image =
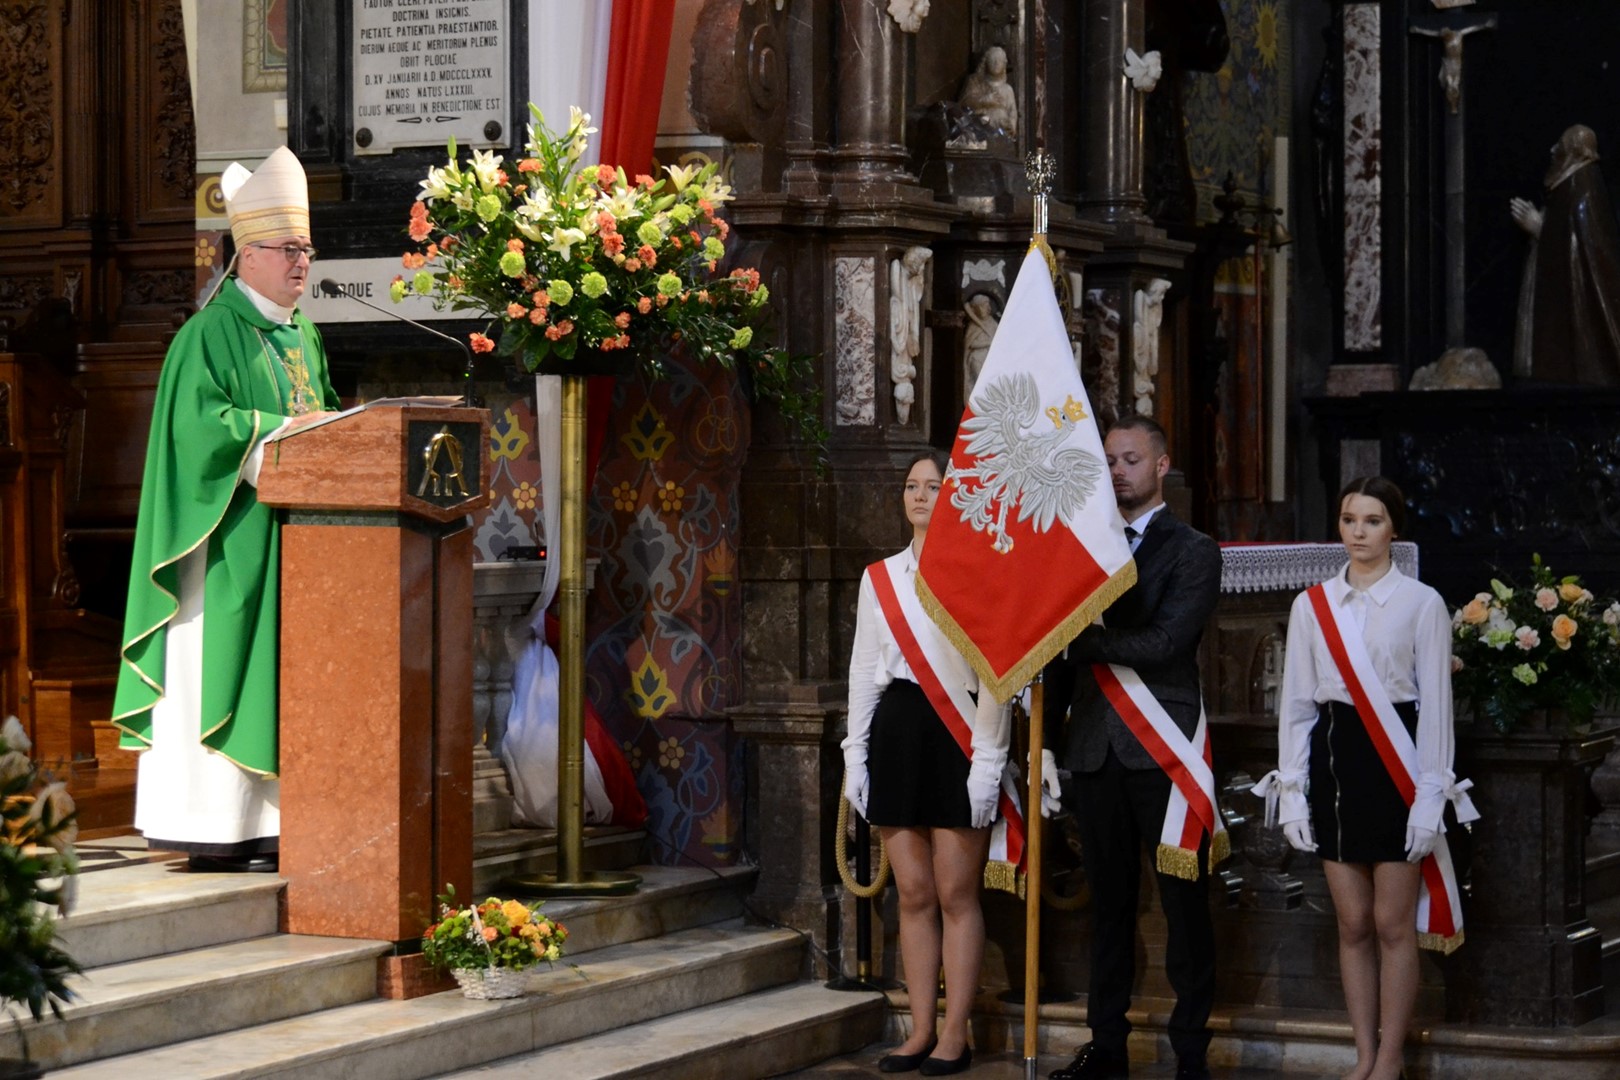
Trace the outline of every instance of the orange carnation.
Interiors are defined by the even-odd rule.
[[[487,353],[493,351],[495,345],[493,340],[481,333],[474,332],[468,336],[472,350],[476,353]]]

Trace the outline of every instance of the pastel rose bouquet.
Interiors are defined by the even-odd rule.
[[[562,924],[539,914],[538,905],[532,908],[516,900],[502,900],[491,897],[479,904],[463,906],[457,904],[453,887],[448,887],[446,895],[440,896],[440,917],[423,935],[423,954],[431,966],[443,970],[498,968],[521,970],[542,962],[556,962],[561,956],[569,932]]]
[[[612,369],[611,354],[627,349],[650,376],[661,377],[672,352],[737,369],[756,399],[770,400],[802,434],[825,441],[809,361],[768,344],[769,292],[756,268],[725,268],[729,225],[718,213],[733,196],[714,165],[668,165],[660,178],[580,162],[594,129],[579,108],[571,108],[568,128],[558,136],[533,104],[524,155],[512,162],[490,151],[475,150],[463,161],[452,138],[446,165],[431,167],[410,213],[408,233],[417,246],[403,256],[405,270],[391,285],[395,302],[409,293],[432,297],[438,307],[474,312],[494,320],[489,328],[469,335],[473,351],[505,355],[524,371]]]
[[[1530,585],[1519,587],[1492,578],[1489,592],[1480,592],[1453,614],[1453,686],[1458,699],[1471,702],[1476,712],[1489,718],[1498,731],[1510,732],[1524,713],[1537,708],[1562,708],[1578,723],[1589,722],[1596,710],[1613,704],[1620,695],[1620,603],[1594,596],[1578,576],[1556,577],[1537,554],[1533,559]]]

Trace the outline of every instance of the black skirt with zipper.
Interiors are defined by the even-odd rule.
[[[1308,798],[1313,835],[1321,858],[1354,863],[1405,861],[1408,809],[1354,706],[1339,702],[1321,703],[1318,718],[1311,731]],[[1415,702],[1395,703],[1395,710],[1410,734],[1416,732],[1417,706]]]

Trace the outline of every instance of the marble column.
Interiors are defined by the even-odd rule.
[[[836,147],[833,153],[840,172],[878,179],[909,179],[904,168],[906,153],[903,134],[904,110],[905,39],[903,30],[886,11],[883,0],[838,0],[836,76],[837,80]]]
[[[823,686],[803,685],[760,689],[760,696],[771,701],[754,702],[728,710],[736,734],[750,741],[750,804],[745,813],[748,847],[759,858],[760,872],[751,902],[765,916],[810,934],[820,949],[836,955],[841,889],[834,859],[834,835],[841,777],[842,685]],[[812,960],[814,978],[830,977],[820,960]]]
[[[1149,222],[1143,188],[1144,109],[1141,95],[1123,74],[1126,48],[1145,53],[1145,0],[1082,0],[1082,68],[1079,81],[1081,144],[1078,210],[1083,219],[1109,223]]]

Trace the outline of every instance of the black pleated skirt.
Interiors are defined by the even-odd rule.
[[[922,689],[914,681],[894,680],[883,690],[870,727],[868,762],[870,785],[867,820],[874,826],[956,828],[971,827],[971,811],[965,787],[971,763],[932,706]]]
[[[1336,702],[1323,703],[1310,737],[1309,783],[1308,798],[1313,832],[1321,858],[1337,861],[1363,863],[1404,861],[1408,809],[1353,705]],[[1409,733],[1415,733],[1417,720],[1416,702],[1396,703],[1395,709]]]

